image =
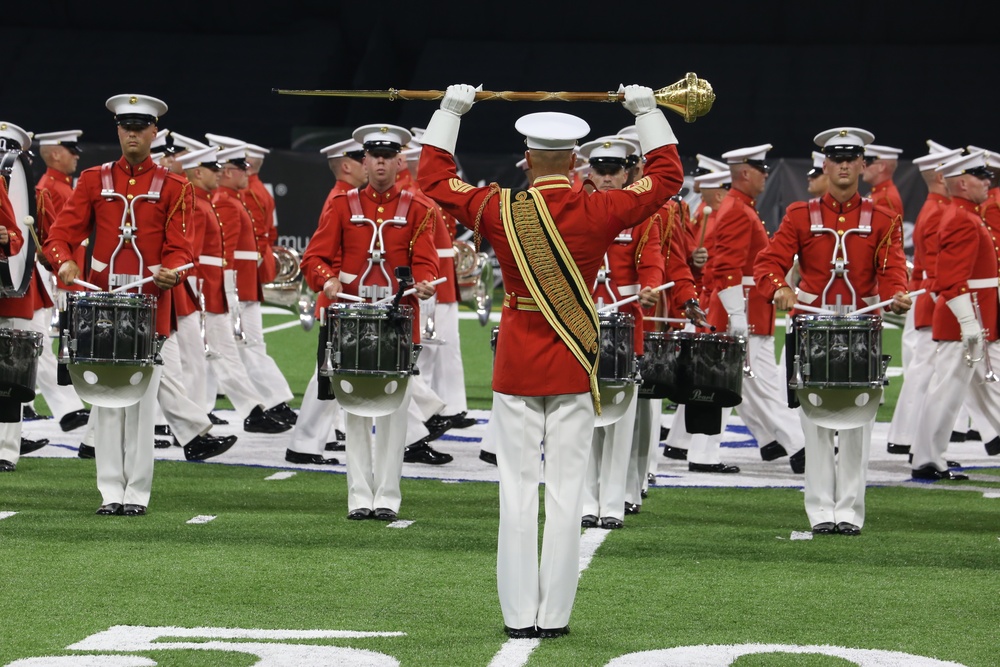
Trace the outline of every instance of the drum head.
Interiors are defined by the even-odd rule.
[[[636,385],[633,383],[610,385],[599,384],[599,389],[601,397],[601,414],[596,416],[595,427],[607,426],[620,420],[624,415],[636,392]]]
[[[856,428],[872,422],[876,417],[883,391],[882,388],[850,389],[838,388],[830,389],[808,387],[795,390],[803,412],[811,421],[820,426],[831,429],[845,429]]]
[[[389,415],[401,406],[406,393],[409,379],[408,375],[387,377],[381,376],[333,374],[330,379],[334,394],[344,410],[354,415],[371,418]]]
[[[35,201],[33,184],[28,177],[32,172],[26,153],[13,150],[0,153],[0,174],[6,182],[8,194],[14,213],[18,232],[24,240],[21,250],[0,265],[0,297],[19,297],[24,295],[31,280],[35,254],[35,244],[24,219],[29,216],[35,217]]]
[[[81,400],[101,407],[116,408],[125,407],[137,403],[147,391],[154,369],[153,365],[80,364],[72,363],[67,366],[73,385]]]

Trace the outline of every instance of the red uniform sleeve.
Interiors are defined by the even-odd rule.
[[[950,216],[942,221],[946,225],[939,230],[940,246],[937,258],[937,270],[933,282],[933,291],[947,302],[968,290],[968,280],[973,277],[974,261],[978,253],[980,238],[979,229],[963,218]]]
[[[779,227],[765,249],[758,254],[754,264],[754,279],[759,293],[769,301],[773,301],[774,294],[778,289],[788,286],[785,279],[794,262],[795,255],[801,250],[801,240],[798,234],[795,219],[800,215],[807,215],[805,202],[798,202],[789,206]]]
[[[439,221],[436,208],[420,202],[420,206],[415,206],[417,215],[414,235],[411,240],[410,255],[412,276],[415,282],[430,281],[437,279],[439,270],[436,245],[434,241],[435,229]]]
[[[321,215],[317,228],[310,239],[301,259],[301,269],[306,282],[315,292],[321,292],[326,281],[339,275],[339,269],[334,266],[338,265],[341,252],[342,229],[340,221],[344,214],[338,214],[338,210],[346,201],[346,196],[340,195],[331,200]]]

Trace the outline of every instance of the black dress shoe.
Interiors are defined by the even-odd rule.
[[[91,446],[81,443],[78,448],[78,457],[82,459],[94,459],[96,455],[95,448]]]
[[[260,406],[256,406],[244,421],[244,431],[252,433],[261,433],[272,434],[284,432],[292,428],[290,424],[277,420],[266,414]]]
[[[169,425],[156,425],[154,428],[154,435],[169,437],[173,435],[173,433]]]
[[[342,431],[338,430],[335,429],[335,435],[337,440],[340,441],[345,441],[346,439],[346,433]]]
[[[669,435],[670,429],[661,425],[660,428],[659,441],[661,442],[666,440]]]
[[[812,527],[812,533],[815,535],[819,535],[832,534],[836,532],[836,528],[834,522],[822,522]]]
[[[911,479],[936,481],[939,480],[969,480],[968,475],[954,472],[950,470],[942,471],[937,470],[932,463],[918,468],[911,471]]]
[[[646,490],[641,490],[640,493],[640,497],[643,499],[647,499],[648,497],[648,491]]]
[[[51,417],[41,415],[36,412],[32,406],[28,405],[24,405],[22,409],[22,421],[33,421],[37,420],[50,419]]]
[[[776,441],[773,441],[760,448],[760,454],[763,461],[771,461],[784,456],[787,456],[787,451],[781,444]]]
[[[344,442],[340,441],[327,442],[325,446],[325,451],[346,451],[346,446]]]
[[[290,407],[287,403],[283,402],[265,411],[266,414],[273,419],[291,425],[295,425],[297,421],[297,414]]]
[[[332,465],[339,465],[338,459],[334,458],[324,458],[322,455],[301,453],[290,449],[286,449],[285,460],[290,463],[303,464]]]
[[[88,424],[90,413],[88,409],[81,409],[64,415],[60,419],[60,427],[63,432],[67,432]]]
[[[804,474],[805,468],[805,449],[803,448],[790,456],[789,459],[790,466],[793,472],[797,474]]]
[[[155,438],[154,441],[154,449],[166,449],[172,447],[172,443],[170,440]]]
[[[586,528],[593,528],[597,527],[598,523],[598,517],[594,515],[583,515],[581,522],[581,527]]]
[[[948,468],[959,468],[963,467],[961,463],[956,461],[950,460],[946,460],[946,464]]]
[[[388,508],[376,508],[373,514],[373,518],[376,520],[394,522],[398,516],[396,512]]]
[[[348,520],[366,520],[371,518],[373,514],[372,510],[367,508],[359,508],[357,509],[350,510],[347,516]]]
[[[1000,454],[1000,435],[992,439],[984,445],[986,452],[989,456],[995,456]]]
[[[896,444],[891,442],[887,444],[887,452],[891,454],[909,454],[911,447],[910,445]]]
[[[537,629],[533,626],[522,628],[511,628],[507,626],[504,626],[504,631],[510,639],[528,639],[537,638],[539,635]]]
[[[10,461],[6,460],[0,460],[0,472],[12,472],[16,471],[16,464]]]
[[[653,473],[647,473],[647,482],[649,486],[652,486],[656,484],[656,475]]]
[[[966,432],[966,441],[981,441],[982,437],[979,431],[971,429]]]
[[[210,421],[214,425],[228,425],[229,422],[215,415],[214,412],[209,412],[207,415]]]
[[[667,445],[664,449],[663,455],[668,458],[679,460],[687,460],[687,449],[674,447]]]
[[[450,427],[460,429],[472,426],[479,422],[475,418],[467,417],[467,411],[463,411],[453,415],[443,417],[450,422]]]
[[[538,637],[544,639],[549,639],[561,637],[569,634],[570,630],[568,625],[563,627],[551,629],[538,628]]]
[[[452,427],[450,419],[439,415],[434,415],[424,423],[429,433],[423,440],[429,442],[439,438]]]
[[[960,443],[966,441],[966,433],[958,431],[952,431],[949,441],[953,443]]]
[[[196,437],[184,446],[184,454],[186,459],[190,461],[198,461],[208,459],[221,454],[230,449],[237,439],[237,436],[232,435],[223,437],[216,437],[208,435],[202,435]]]
[[[491,465],[496,466],[497,464],[497,458],[496,454],[483,449],[481,449],[479,455],[479,459]]]
[[[839,534],[847,536],[856,536],[861,534],[861,529],[857,526],[848,522],[841,522],[836,525],[836,530]]]
[[[452,461],[453,457],[448,454],[439,452],[430,447],[427,441],[420,440],[412,444],[406,446],[404,452],[404,462],[411,463],[422,463],[432,465],[439,465],[446,464]]]
[[[613,517],[603,517],[599,520],[602,528],[610,530],[623,528],[623,520]]]
[[[740,468],[737,466],[720,463],[714,464],[702,464],[689,462],[689,471],[694,472],[721,473],[728,474],[740,472]]]
[[[123,506],[118,503],[109,503],[101,506],[97,509],[96,514],[104,516],[119,515],[123,515]]]
[[[49,443],[48,439],[44,438],[37,440],[32,440],[22,437],[20,445],[20,454],[23,455],[33,452],[45,446]]]
[[[640,513],[641,505],[633,503],[625,502],[624,507],[624,511],[625,515],[634,515]]]
[[[146,507],[141,505],[135,504],[125,504],[121,513],[126,516],[141,516],[146,515],[147,511]]]

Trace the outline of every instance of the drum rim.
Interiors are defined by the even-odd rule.
[[[78,303],[82,300],[92,300],[96,303],[123,302],[123,304],[133,301],[142,302],[143,305],[153,305],[156,301],[156,295],[139,293],[132,293],[124,292],[118,293],[89,291],[91,292],[71,291],[67,293],[69,301],[74,303]]]

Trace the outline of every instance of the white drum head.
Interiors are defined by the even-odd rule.
[[[872,422],[876,417],[883,391],[882,388],[851,389],[847,388],[807,388],[796,389],[797,396],[804,414],[817,425],[831,429],[846,429],[859,427]]]
[[[335,396],[345,411],[358,416],[374,418],[391,414],[402,405],[410,375],[388,376],[333,374],[330,379]]]
[[[77,364],[68,364],[68,370],[74,386],[81,400],[100,407],[115,408],[125,407],[137,403],[147,391],[154,369],[153,365]]]
[[[10,287],[23,293],[27,286],[27,280],[34,263],[35,247],[24,219],[32,214],[34,203],[34,189],[33,182],[29,181],[24,165],[24,158],[17,152],[0,153],[3,157],[4,168],[9,180],[7,190],[14,214],[18,232],[24,241],[22,248],[15,256],[8,258],[7,266],[10,276]]]

